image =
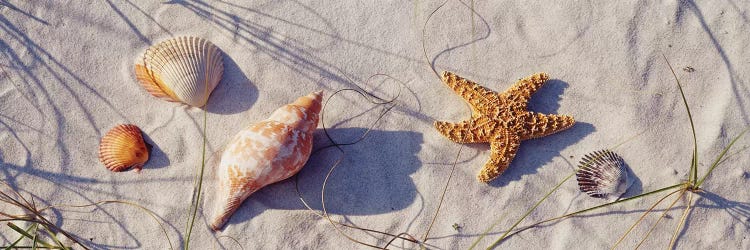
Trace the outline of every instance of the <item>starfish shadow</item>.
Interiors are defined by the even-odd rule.
[[[522,176],[535,173],[537,169],[552,161],[556,157],[560,156],[560,151],[571,145],[581,140],[588,135],[595,131],[595,127],[589,123],[577,121],[573,127],[555,134],[535,139],[527,140],[522,142],[515,157],[506,171],[497,179],[489,183],[490,186],[497,187],[501,187],[506,186],[511,180],[520,180]],[[560,106],[558,103],[565,89],[569,84],[558,79],[551,79],[546,82],[544,86],[531,97],[529,104],[529,111],[547,114],[557,114],[557,110]],[[482,147],[489,149],[488,145],[484,144]]]

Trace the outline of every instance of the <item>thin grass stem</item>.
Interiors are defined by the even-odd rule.
[[[8,221],[7,226],[9,227],[13,230],[20,234],[24,237],[26,237],[32,240],[36,240],[36,233],[33,234],[33,235],[22,229],[13,223]],[[38,242],[46,247],[54,247],[54,245],[53,245],[41,240]],[[31,226],[30,229],[32,229]],[[16,243],[12,244],[15,245],[15,244]]]
[[[538,222],[522,228],[513,233],[507,236],[511,236],[518,233],[537,226],[545,223],[554,221],[574,216],[580,214],[588,212],[620,203],[626,202],[662,192],[668,190],[685,185],[681,183],[682,184],[678,184],[666,187],[646,193],[631,197],[604,204],[581,210],[563,215]]]
[[[106,200],[100,201],[90,204],[82,205],[75,205],[61,204],[45,207],[39,211],[42,211],[53,208],[83,208],[87,207],[104,205],[109,204],[122,204],[131,206],[142,210],[152,218],[159,226],[167,240],[170,246],[170,249],[174,249],[165,226],[161,222],[157,214],[151,210],[139,204],[133,202],[117,200]]]
[[[661,215],[657,220],[647,232],[640,242],[636,245],[635,249],[638,249],[645,242],[656,227],[659,223],[674,206],[683,196],[685,192],[685,190],[683,190],[673,202],[663,211]]]
[[[519,224],[532,212],[545,200],[553,193],[557,190],[566,182],[575,175],[575,171],[569,175],[556,185],[553,189],[546,193],[544,197],[540,200],[535,203],[521,218],[512,225],[510,229],[506,230],[506,232],[498,239],[490,245],[487,249],[491,249],[498,245],[501,241],[505,239],[510,232]]]
[[[719,164],[720,163],[722,159],[728,151],[750,128],[745,128],[739,135],[732,139],[732,141],[723,149],[721,153],[717,158],[711,165],[709,169],[700,180],[696,183],[695,188],[699,188],[705,180]]]
[[[434,216],[433,217],[424,235],[422,242],[426,242],[428,238],[429,233],[431,230],[437,218],[444,200],[446,194],[448,189],[449,184],[452,178],[455,171],[458,160],[464,147],[464,144],[461,144],[461,145],[456,156],[452,165],[452,168],[441,195],[439,203]]]
[[[22,234],[17,240],[10,245],[4,247],[5,250],[13,249],[18,243],[26,237]],[[25,230],[27,233],[33,229],[35,225],[37,225],[38,224],[34,223]]]
[[[659,204],[667,198],[675,193],[680,192],[681,192],[680,195],[685,192],[686,189],[679,189],[665,196],[660,199],[645,211],[637,221],[620,237],[610,249],[615,249],[624,239],[641,221]]]
[[[679,223],[670,241],[670,244],[669,249],[674,249],[679,233],[684,225],[687,219],[687,217],[691,209],[691,207],[693,192],[689,192],[691,193],[688,193],[688,201],[686,207],[686,209],[684,210]]]
[[[689,182],[693,185],[691,186],[696,186],[697,183],[698,161],[697,139],[695,127],[690,109],[688,104],[681,84],[673,68],[664,54],[662,55],[675,79],[688,115],[691,127],[691,131],[693,136],[694,144],[693,151],[693,155],[691,163],[691,167],[689,177]]]
[[[201,196],[202,190],[202,185],[205,167],[206,150],[207,138],[207,131],[206,127],[207,121],[207,115],[205,110],[203,110],[203,137],[202,156],[202,160],[199,174],[197,180],[197,187],[193,194],[194,198],[191,202],[189,213],[192,216],[188,220],[186,231],[186,235],[184,249],[187,250],[189,249],[190,239],[194,225]]]

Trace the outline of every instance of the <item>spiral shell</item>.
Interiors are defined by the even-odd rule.
[[[608,150],[601,150],[585,155],[579,163],[579,168],[576,173],[579,189],[592,197],[610,199],[619,197],[626,192],[628,188],[632,185],[633,179],[629,178],[627,169],[625,167],[623,159],[618,155]]]
[[[136,63],[135,70],[136,77],[143,88],[156,97],[175,102],[181,102],[194,107],[201,107],[205,105],[211,93],[221,80],[224,71],[222,51],[206,39],[195,37],[176,37],[162,42],[150,47]]]
[[[286,179],[300,171],[309,158],[312,148],[313,131],[317,128],[321,106],[322,92],[316,92],[299,98],[294,102],[278,109],[267,119],[251,125],[238,133],[230,142],[222,154],[220,163],[216,170],[218,184],[215,195],[215,204],[210,226],[214,230],[220,230],[247,197],[264,186]]]
[[[149,160],[149,152],[141,134],[140,130],[137,126],[130,124],[122,124],[116,126],[108,132],[101,140],[99,148],[99,158],[106,168],[112,171],[117,172],[126,170],[132,167],[139,173],[143,166]]]

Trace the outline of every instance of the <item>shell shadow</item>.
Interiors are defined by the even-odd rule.
[[[165,152],[161,150],[161,149],[153,139],[145,133],[142,132],[142,135],[145,142],[149,151],[149,159],[143,169],[154,169],[163,168],[169,166],[171,162]]]
[[[222,114],[231,114],[243,112],[251,108],[258,98],[258,89],[245,75],[233,59],[225,53],[223,59],[224,67],[224,71],[222,79],[218,85],[211,94],[205,108],[207,112]]]
[[[422,164],[417,156],[423,142],[423,134],[410,131],[393,131],[371,130],[365,139],[359,143],[342,147],[345,152],[343,159],[328,181],[326,188],[326,206],[328,213],[340,215],[362,215],[383,214],[409,207],[417,198],[416,185],[410,177]],[[322,210],[320,199],[322,183],[331,166],[343,156],[335,147],[323,148],[330,144],[322,129],[318,129],[314,135],[315,140],[313,152],[306,165],[295,177],[264,187],[245,200],[241,206],[228,221],[224,231],[231,225],[237,226],[250,220],[268,210],[306,210],[294,188],[296,179],[302,198],[315,210]],[[341,144],[355,140],[365,132],[367,128],[343,128],[339,129],[328,129],[328,133]],[[210,216],[213,211],[213,190],[206,190],[207,194],[204,206],[206,215]],[[208,180],[215,183],[215,173],[209,173]],[[210,164],[212,169],[219,165],[215,162]],[[240,227],[248,227],[248,223]]]
[[[624,162],[624,167],[627,171],[628,177],[633,179],[633,183],[620,198],[621,199],[632,197],[640,194],[643,193],[643,189],[642,182],[640,179],[634,172],[627,162]]]

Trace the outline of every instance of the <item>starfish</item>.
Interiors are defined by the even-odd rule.
[[[491,154],[489,159],[478,175],[478,180],[487,183],[501,175],[508,167],[515,156],[521,141],[546,136],[569,128],[575,124],[573,117],[565,115],[543,114],[527,111],[528,102],[532,95],[548,80],[549,76],[545,73],[537,73],[520,80],[502,93],[497,93],[469,80],[460,77],[445,70],[442,74],[442,81],[471,105],[472,115],[470,119],[457,123],[452,123],[437,121],[433,124],[439,132],[452,141],[458,143],[490,143]]]

